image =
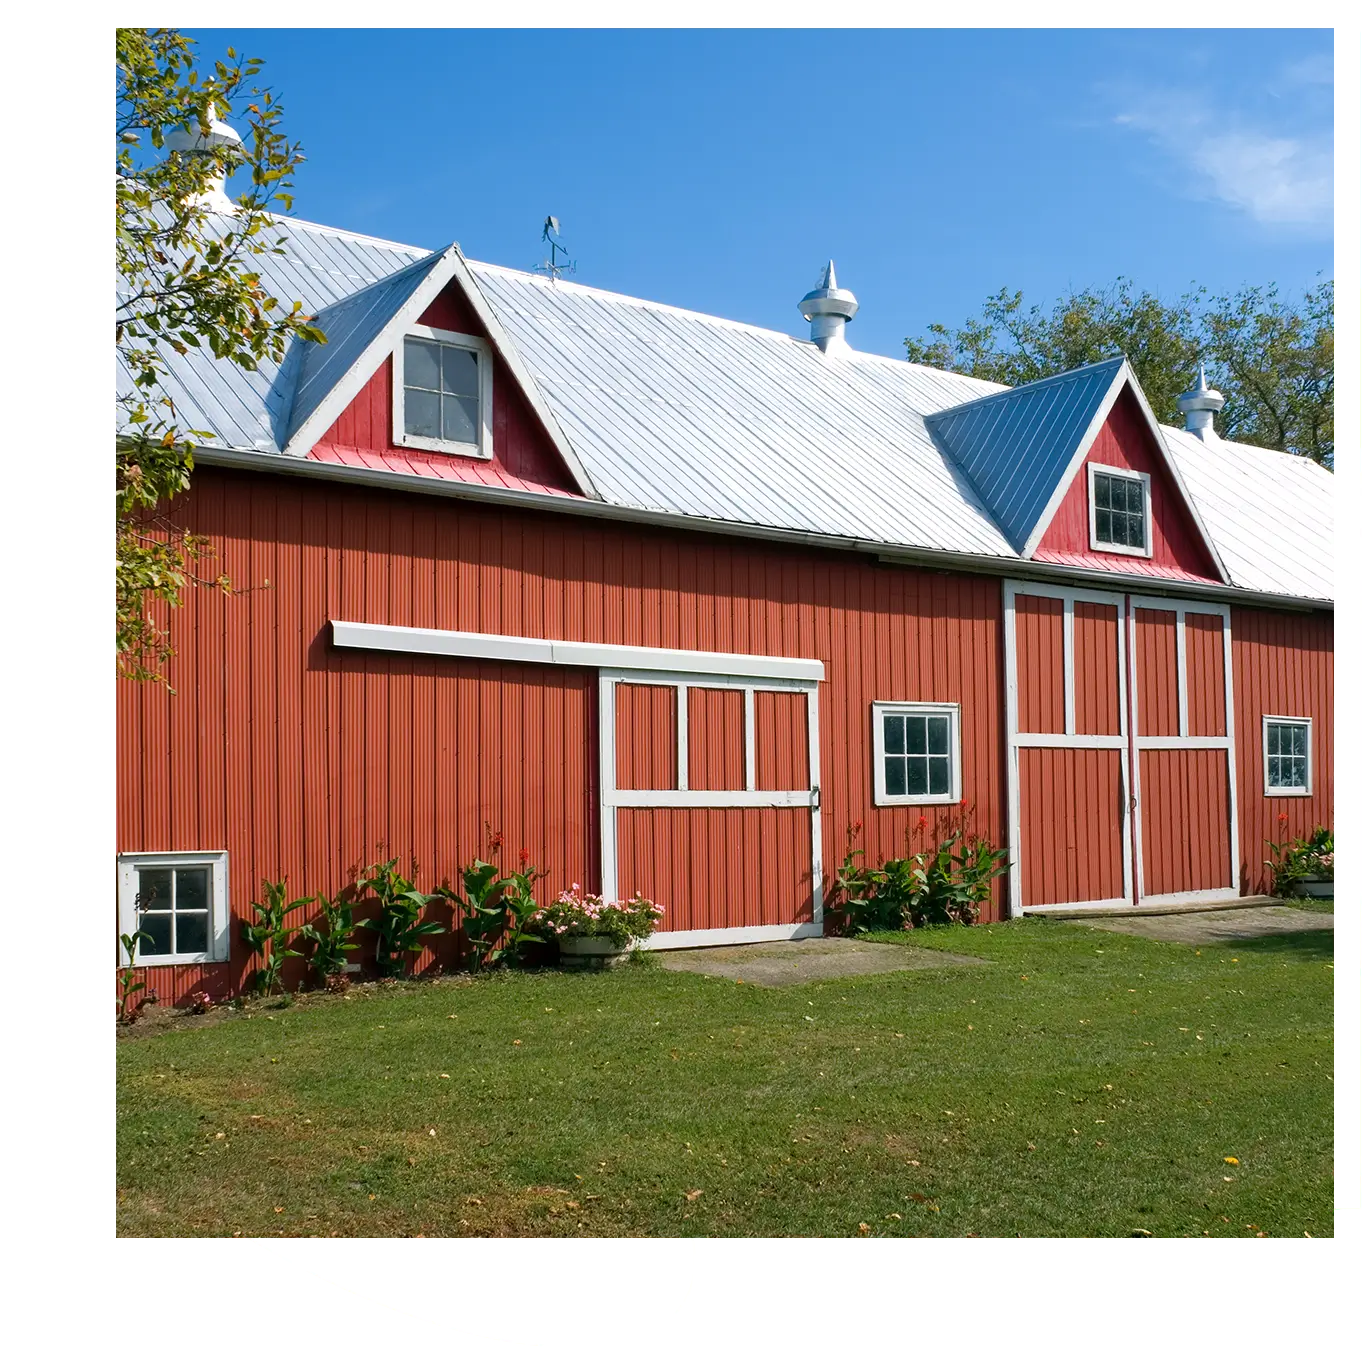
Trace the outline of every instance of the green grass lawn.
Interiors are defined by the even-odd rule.
[[[126,1039],[119,1044],[118,1229],[124,1235],[891,1235],[1324,1236],[1332,1234],[1332,933],[1303,933],[1192,948],[1035,920],[884,938],[977,955],[990,963],[769,989],[635,965],[602,975],[549,972],[369,988],[186,1032]]]

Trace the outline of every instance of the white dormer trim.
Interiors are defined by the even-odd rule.
[[[457,244],[452,242],[406,302],[393,315],[347,371],[290,438],[283,451],[286,457],[306,458],[324,433],[330,428],[387,359],[395,353],[406,333],[418,331],[420,316],[449,284],[456,283],[485,329],[493,346],[536,414],[580,493],[591,500],[601,498],[503,327],[485,299]],[[489,397],[487,416],[492,411]]]
[[[1023,547],[1021,554],[1024,560],[1032,560],[1054,517],[1077,477],[1095,440],[1123,389],[1130,388],[1178,495],[1189,514],[1210,557],[1218,579],[1224,584],[1232,583],[1229,574],[1169,450],[1161,429],[1128,360],[1124,360],[1078,445],[1061,479]],[[1148,519],[1149,542],[1152,548],[1152,509]]]
[[[493,431],[493,360],[491,347],[481,337],[413,323],[395,344],[393,351],[392,408],[392,438],[395,445],[491,461],[494,452]],[[478,439],[475,444],[434,438],[408,433],[405,428],[405,340],[408,336],[419,337],[471,351],[477,356],[478,382]]]

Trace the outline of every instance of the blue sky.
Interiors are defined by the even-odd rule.
[[[456,239],[468,256],[526,269],[542,259],[542,218],[558,215],[581,282],[796,333],[805,328],[794,307],[830,255],[862,306],[847,335],[857,348],[899,356],[902,338],[936,320],[956,325],[1004,284],[1038,302],[1124,274],[1171,299],[1196,282],[1218,290],[1274,281],[1295,294],[1332,269],[1332,37],[1327,31],[448,31],[265,30],[192,30],[208,58],[230,45],[266,61],[264,76],[285,101],[287,130],[309,155],[296,183],[298,216],[431,248]]]

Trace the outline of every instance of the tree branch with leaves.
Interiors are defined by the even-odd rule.
[[[192,40],[173,30],[117,29],[116,42],[116,347],[120,363],[116,449],[116,641],[119,672],[128,678],[164,680],[163,665],[171,655],[167,609],[179,607],[192,585],[231,591],[228,577],[203,572],[212,549],[206,540],[177,525],[166,503],[189,488],[194,449],[212,436],[185,424],[167,383],[169,353],[182,358],[199,349],[249,370],[281,360],[289,339],[325,341],[295,301],[290,308],[265,290],[251,259],[285,250],[278,212],[293,209],[289,186],[303,154],[280,131],[282,107],[270,90],[253,85],[263,63],[239,58],[232,48],[207,71],[196,64]],[[231,176],[248,179],[248,188],[229,202],[222,187]],[[234,114],[246,116],[244,139],[220,124]]]

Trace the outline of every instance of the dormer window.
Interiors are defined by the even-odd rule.
[[[1152,556],[1150,521],[1150,475],[1143,473],[1097,464],[1089,464],[1090,541],[1093,550],[1146,557]]]
[[[492,458],[492,357],[487,343],[477,337],[418,325],[405,336],[394,357],[394,441],[399,445],[488,459]]]

